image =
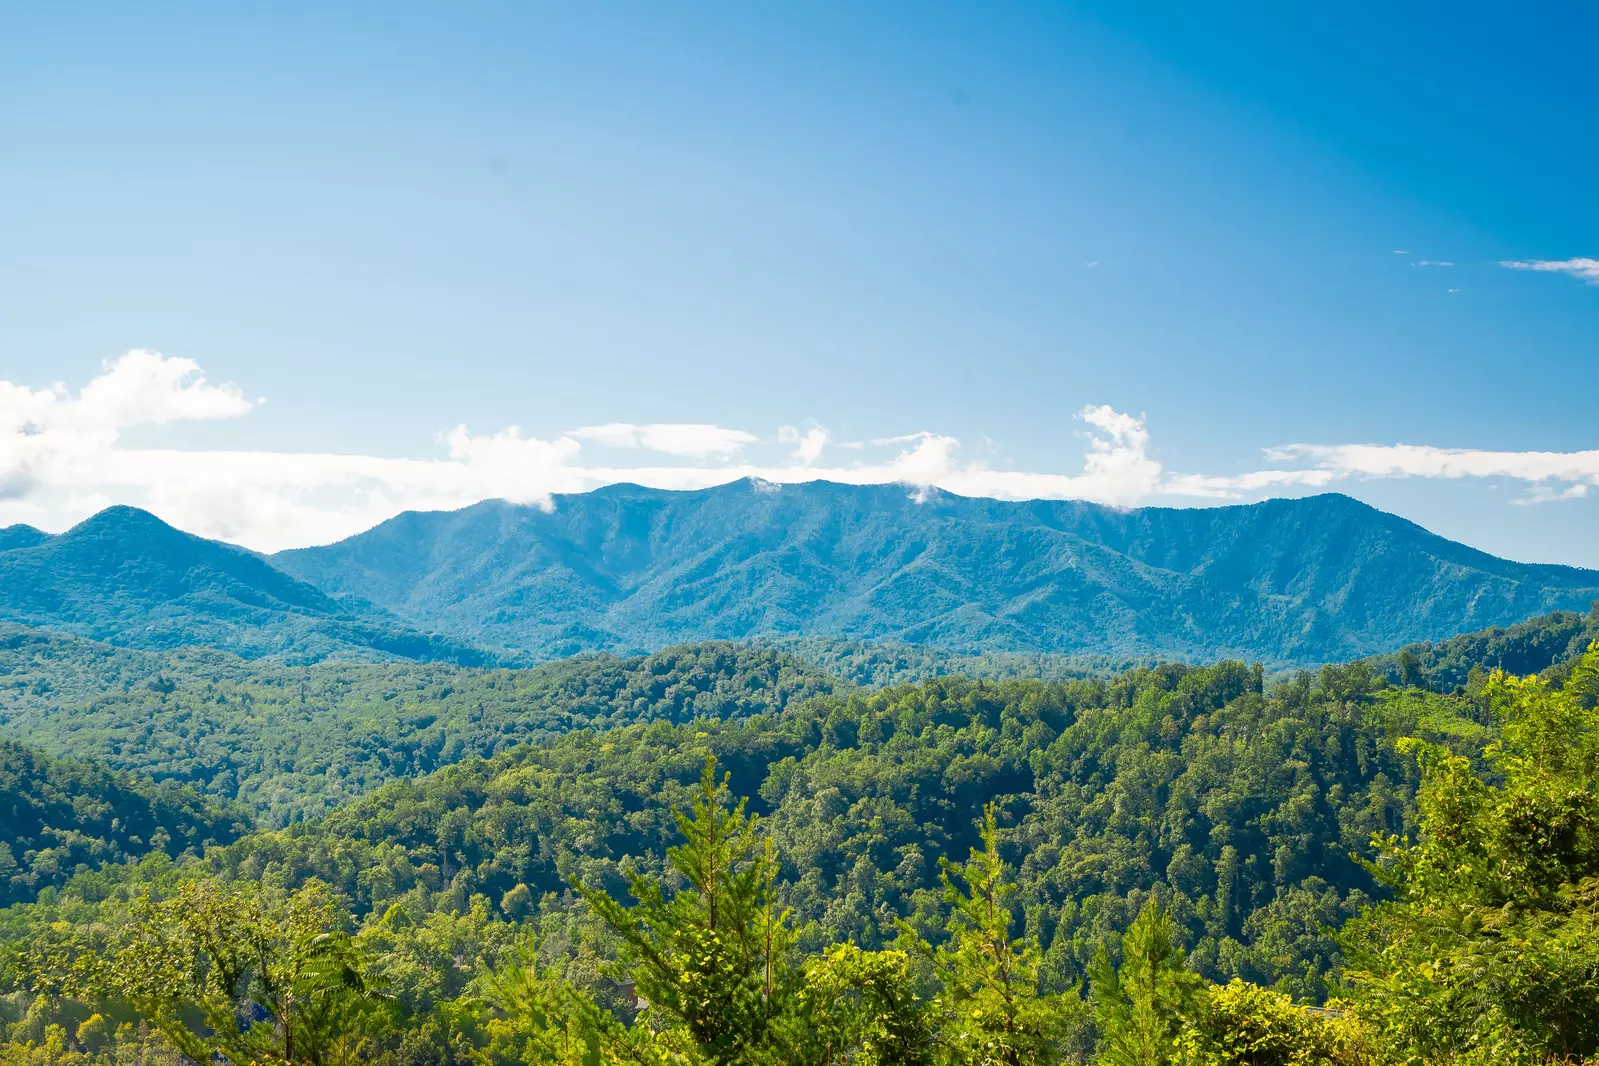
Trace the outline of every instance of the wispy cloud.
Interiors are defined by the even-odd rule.
[[[793,426],[780,427],[778,437],[779,443],[794,445],[794,456],[804,465],[809,466],[816,462],[830,442],[828,431],[822,426],[814,425],[802,431]]]
[[[548,505],[553,494],[579,492],[622,481],[670,489],[695,489],[753,477],[769,487],[818,479],[858,484],[905,483],[924,499],[933,486],[964,495],[1014,499],[1082,499],[1123,506],[1155,501],[1240,500],[1370,478],[1500,478],[1527,485],[1518,503],[1580,499],[1599,485],[1599,452],[1505,452],[1409,445],[1288,445],[1266,451],[1269,468],[1228,475],[1172,472],[1155,456],[1146,419],[1100,404],[1076,412],[1084,445],[1080,469],[1064,472],[997,469],[964,457],[960,439],[928,430],[869,441],[832,441],[824,426],[785,427],[763,440],[749,431],[699,423],[612,424],[580,427],[545,439],[513,426],[487,434],[459,425],[440,435],[442,456],[419,459],[328,453],[140,448],[123,442],[124,431],[157,423],[242,417],[256,406],[236,385],[209,383],[194,362],[136,350],[113,362],[75,394],[63,384],[37,390],[0,380],[0,525],[19,520],[58,530],[113,502],[145,506],[181,528],[267,550],[336,540],[407,509],[449,509],[492,497]],[[665,458],[639,466],[617,463],[617,448]]]
[[[1443,478],[1448,479],[1502,477],[1533,482],[1599,480],[1599,450],[1575,452],[1497,451],[1413,445],[1338,445],[1294,444],[1266,450],[1267,460],[1289,463],[1308,463],[1316,469],[1335,471],[1342,476]]]
[[[1599,450],[1571,452],[1523,451],[1496,451],[1415,445],[1346,444],[1342,445],[1294,444],[1266,449],[1265,458],[1284,467],[1225,477],[1178,476],[1169,483],[1198,495],[1208,494],[1227,497],[1292,486],[1324,488],[1344,480],[1425,478],[1430,479],[1501,479],[1528,484],[1527,493],[1513,502],[1525,504],[1581,498],[1599,481]]]
[[[696,458],[730,458],[747,445],[757,442],[759,438],[749,433],[712,424],[660,423],[641,425],[622,423],[611,423],[603,425],[584,427],[569,431],[568,436],[617,448],[639,448],[676,456]]]
[[[1579,482],[1560,489],[1547,485],[1535,485],[1524,497],[1510,501],[1514,504],[1522,506],[1550,502],[1585,498],[1589,495],[1590,485]]]
[[[1591,285],[1599,285],[1599,259],[1582,257],[1563,260],[1511,260],[1501,261],[1500,265],[1508,269],[1565,274],[1583,281]]]
[[[1446,268],[1455,266],[1455,262],[1440,260],[1424,260],[1414,261],[1411,265],[1417,267],[1441,267]]]

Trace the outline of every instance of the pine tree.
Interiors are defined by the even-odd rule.
[[[1103,944],[1090,969],[1091,1000],[1100,1034],[1100,1062],[1107,1066],[1165,1066],[1172,1061],[1176,1039],[1185,1019],[1194,1011],[1200,987],[1199,979],[1188,971],[1172,920],[1153,895],[1123,937],[1121,967],[1114,966]]]
[[[945,927],[947,941],[935,949],[917,937],[913,943],[931,962],[942,991],[933,1006],[940,1026],[939,1045],[944,1062],[964,1066],[1045,1066],[1062,1061],[1082,1028],[1083,1008],[1078,990],[1054,996],[1040,993],[1041,950],[1032,938],[1011,936],[1014,917],[1010,901],[1016,889],[1000,855],[994,805],[985,807],[981,850],[973,849],[966,864],[943,862],[944,899],[951,912]]]

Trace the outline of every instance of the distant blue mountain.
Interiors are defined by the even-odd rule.
[[[1412,523],[1337,494],[1232,507],[1122,510],[1081,502],[1007,502],[910,491],[902,486],[784,485],[745,481],[701,491],[671,492],[620,484],[586,494],[556,496],[551,510],[491,500],[456,512],[407,513],[337,544],[276,554],[271,563],[325,593],[369,602],[411,625],[470,642],[552,656],[593,648],[650,648],[681,641],[769,636],[831,636],[934,644],[961,651],[1002,650],[1198,657],[1237,656],[1281,664],[1342,660],[1560,610],[1585,610],[1599,595],[1599,571],[1506,561],[1432,534]]]
[[[423,634],[364,604],[338,602],[326,593],[287,574],[256,552],[180,532],[143,510],[114,506],[56,537],[22,525],[0,529],[0,619],[43,626],[127,646],[153,649],[204,644],[251,656],[276,655],[305,662],[329,657],[442,659],[474,664],[486,659],[479,650]]]
[[[21,547],[30,547],[48,539],[50,535],[31,526],[19,524],[8,527],[0,528],[0,551]]]

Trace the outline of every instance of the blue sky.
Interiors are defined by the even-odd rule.
[[[0,5],[0,382],[0,519],[58,528],[111,501],[140,502],[185,527],[270,549],[345,534],[405,506],[453,506],[485,493],[531,498],[622,477],[682,486],[739,474],[889,476],[999,494],[1079,494],[1123,504],[1193,505],[1337,488],[1499,555],[1599,566],[1599,455],[1599,293],[1599,116],[1590,56],[1599,16],[1587,5],[1508,6],[1076,4],[1026,5],[261,5]]]

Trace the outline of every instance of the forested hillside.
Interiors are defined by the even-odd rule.
[[[1353,912],[1373,885],[1351,858],[1375,832],[1403,832],[1413,811],[1414,763],[1395,756],[1394,737],[1419,732],[1468,747],[1486,735],[1470,702],[1387,688],[1361,665],[1333,669],[1262,695],[1260,673],[1240,664],[1135,671],[1113,680],[985,682],[947,679],[872,693],[820,697],[746,721],[652,721],[513,748],[487,761],[468,759],[420,779],[394,782],[319,819],[208,852],[205,870],[291,888],[313,875],[340,889],[363,915],[401,899],[425,912],[463,908],[480,893],[502,912],[557,906],[569,876],[619,888],[630,863],[659,868],[672,819],[709,754],[732,774],[732,788],[767,816],[783,862],[786,897],[820,940],[882,944],[897,914],[917,919],[935,895],[939,857],[961,857],[977,840],[973,811],[995,801],[1029,906],[1061,977],[1082,971],[1102,935],[1125,924],[1154,885],[1167,885],[1204,973],[1288,983],[1303,995],[1315,995],[1334,954],[1317,926]]]
[[[1029,679],[1063,680],[1092,676],[1109,676],[1139,666],[1156,665],[1156,657],[1012,652],[959,653],[931,645],[825,637],[796,637],[792,638],[764,638],[753,643],[782,650],[842,680],[873,688],[950,676],[987,680]]]
[[[940,857],[960,858],[978,841],[973,812],[995,802],[1026,901],[1062,980],[1083,970],[1102,936],[1128,923],[1153,885],[1166,885],[1204,973],[1287,985],[1314,997],[1334,952],[1318,926],[1354,913],[1373,885],[1351,858],[1373,834],[1406,830],[1417,770],[1395,755],[1392,738],[1417,731],[1469,745],[1485,735],[1466,704],[1378,687],[1361,667],[1330,668],[1318,678],[1263,697],[1259,674],[1237,663],[1210,668],[1163,667],[1110,681],[981,683],[952,679],[855,696],[822,698],[753,722],[640,725],[509,751],[488,762],[468,761],[415,782],[395,782],[316,823],[251,838],[211,860],[231,877],[281,879],[287,888],[313,874],[341,888],[362,914],[408,897],[427,909],[464,907],[475,892],[498,904],[514,892],[530,907],[548,892],[560,897],[570,876],[621,890],[629,862],[658,869],[671,831],[670,807],[683,804],[708,754],[733,775],[731,787],[766,815],[782,859],[786,898],[819,941],[882,945],[897,915],[928,922]]]
[[[249,657],[275,655],[294,661],[315,661],[329,656],[373,662],[401,658],[481,663],[493,658],[470,646],[427,635],[363,603],[337,601],[321,590],[285,574],[257,553],[183,533],[136,507],[111,507],[56,537],[25,527],[13,527],[0,536],[0,618],[137,648],[168,649],[192,644],[227,649]]]
[[[698,491],[672,492],[622,485],[555,498],[551,509],[489,501],[455,512],[408,513],[337,544],[276,554],[273,563],[326,591],[370,601],[413,625],[473,643],[560,655],[601,647],[650,648],[687,640],[827,636],[934,645],[966,652],[1015,651],[1213,660],[1227,655],[1281,666],[1339,661],[1476,628],[1514,623],[1555,609],[1586,610],[1599,596],[1599,571],[1509,562],[1444,539],[1408,522],[1337,494],[1235,507],[1118,509],[1076,501],[1007,502],[910,491],[899,485],[853,486],[822,482],[776,486],[746,481]]]
[[[250,826],[247,815],[206,802],[193,790],[173,784],[157,784],[90,763],[51,758],[14,742],[0,740],[0,905],[32,900],[43,889],[61,886],[75,875],[158,851],[172,857],[235,840]]]
[[[815,638],[761,648],[713,642],[673,648],[648,656],[589,655],[527,669],[468,668],[436,663],[355,664],[332,661],[293,667],[201,648],[152,654],[16,626],[0,629],[0,733],[56,754],[97,760],[112,768],[188,785],[220,800],[239,800],[266,826],[313,817],[395,778],[417,776],[468,757],[489,757],[515,745],[580,729],[605,729],[642,720],[743,719],[784,709],[814,696],[957,674],[988,678],[1113,676],[1105,664],[1077,658],[994,653],[967,657],[920,646],[895,646]],[[1599,630],[1592,616],[1557,613],[1505,630],[1468,635],[1371,661],[1372,669],[1392,682],[1450,692],[1500,666],[1523,672],[1564,668]]]
[[[671,649],[647,657],[585,656],[524,670],[463,668],[439,663],[356,664],[330,661],[297,668],[192,649],[160,657],[31,631],[14,630],[0,638],[0,729],[55,753],[98,759],[115,768],[189,785],[220,799],[240,801],[267,825],[311,817],[393,778],[420,775],[470,756],[487,757],[517,744],[580,729],[604,729],[644,720],[742,719],[848,685],[781,651],[712,643]]]
[[[1599,601],[1587,613],[1557,612],[1513,625],[1464,634],[1437,642],[1408,645],[1393,654],[1373,658],[1372,666],[1395,684],[1418,686],[1441,692],[1464,690],[1474,681],[1479,685],[1495,669],[1518,675],[1543,674],[1560,681],[1589,646],[1599,639]]]
[[[281,926],[288,951],[296,928],[349,928],[338,958],[365,972],[346,1020],[400,1062],[578,1062],[541,1038],[594,1023],[621,1041],[642,1018],[602,975],[614,963],[658,995],[670,989],[629,944],[628,910],[607,911],[606,898],[642,892],[675,861],[689,885],[755,893],[761,881],[727,880],[666,851],[674,841],[724,854],[728,872],[763,863],[736,815],[722,824],[701,780],[708,757],[728,773],[730,794],[747,796],[774,851],[773,892],[793,913],[777,935],[800,958],[855,945],[805,981],[863,981],[871,966],[888,965],[914,1025],[937,1025],[938,1000],[917,989],[960,988],[958,952],[978,948],[949,908],[1008,882],[998,936],[1013,937],[1039,1046],[1069,1059],[1116,1041],[1120,1014],[1079,999],[1086,978],[1100,996],[1166,936],[1182,950],[1158,963],[1188,981],[1249,981],[1313,1002],[1335,987],[1345,955],[1333,931],[1391,892],[1355,860],[1378,840],[1414,837],[1422,768],[1398,738],[1418,735],[1471,758],[1494,733],[1482,720],[1486,699],[1389,687],[1366,663],[1322,669],[1264,693],[1260,670],[1225,662],[1205,669],[1176,665],[1066,683],[939,680],[867,693],[824,695],[742,721],[657,721],[565,736],[387,785],[325,818],[247,837],[174,862],[161,856],[78,876],[44,902],[0,912],[0,938],[10,947],[14,1037],[71,1042],[51,1018],[73,1022],[86,1057],[94,1045],[159,1053],[159,1039],[108,1022],[190,994],[160,979],[142,937]],[[1317,1020],[1249,985],[1215,986],[1216,1008],[1261,1025],[1252,1011],[1278,1011],[1279,1039],[1321,1041]],[[1226,1034],[1175,1001],[1169,1032],[1198,1040]],[[940,884],[939,864],[972,854],[955,889]],[[87,952],[116,954],[107,970],[69,961]],[[206,1042],[170,1015],[161,1032]],[[932,969],[896,952],[927,943]],[[677,909],[649,921],[683,922],[704,911]],[[398,998],[359,1008],[368,986]],[[31,987],[59,987],[68,1001],[33,996]],[[984,837],[982,807],[990,801],[995,834]],[[672,809],[698,811],[690,822],[676,822]],[[1349,1038],[1387,1040],[1376,1027]],[[1253,1063],[1225,1056],[1184,1062]]]
[[[321,981],[323,952],[358,978],[342,1025],[386,1064],[592,1062],[552,1037],[594,1025],[627,1042],[678,1015],[646,1022],[608,973],[666,995],[674,985],[642,964],[628,910],[607,910],[606,899],[702,884],[673,843],[721,854],[730,893],[771,891],[769,916],[786,907],[772,963],[855,995],[894,986],[908,1026],[938,1026],[938,988],[961,995],[959,952],[1013,936],[1045,1060],[1106,1056],[1123,1017],[1083,983],[1106,990],[1153,951],[1176,980],[1212,983],[1216,1016],[1173,1002],[1168,1039],[1221,1039],[1236,1024],[1287,1026],[1273,1039],[1374,1041],[1366,1058],[1302,1060],[1371,1064],[1390,1038],[1379,1013],[1340,1037],[1294,1006],[1340,993],[1351,942],[1369,971],[1379,927],[1410,912],[1365,909],[1393,895],[1408,867],[1396,856],[1430,816],[1439,832],[1438,782],[1521,773],[1505,754],[1532,742],[1505,700],[1545,700],[1545,690],[1494,680],[1454,695],[1389,684],[1370,661],[1327,667],[1270,685],[1258,665],[1168,666],[1056,682],[949,678],[869,690],[831,681],[778,652],[711,644],[633,660],[592,657],[523,672],[398,665],[276,668],[272,679],[228,677],[238,661],[206,652],[168,675],[128,652],[103,653],[88,670],[126,672],[126,725],[107,746],[154,753],[205,720],[183,691],[212,697],[214,752],[252,736],[221,732],[230,715],[257,707],[260,744],[291,721],[301,690],[346,695],[339,727],[304,735],[302,757],[363,723],[336,760],[354,759],[372,716],[395,704],[394,723],[426,707],[499,749],[421,775],[372,749],[365,764],[397,776],[319,817],[245,835],[186,793],[182,833],[113,820],[153,787],[19,754],[30,781],[48,780],[55,815],[34,822],[99,837],[18,890],[40,902],[0,909],[0,1012],[20,1053],[109,1066],[112,1054],[161,1063],[167,1041],[247,1063],[157,1004],[215,1002],[219,1022],[288,1001],[216,999],[170,965],[237,937],[301,960],[303,982]],[[1599,665],[1591,655],[1550,710],[1579,766]],[[708,758],[760,819],[758,834],[703,788]],[[1514,1020],[1493,1022],[1494,1045],[1584,1047],[1581,1036],[1525,1037]],[[302,771],[277,781],[322,797],[331,774]],[[703,911],[666,908],[651,922],[680,923]],[[260,1025],[238,1040],[277,1040],[282,1028]],[[498,746],[508,724],[539,740]],[[1567,806],[1589,784],[1557,784]],[[716,954],[708,972],[743,964]],[[1563,633],[1572,620],[1555,616],[1543,628]],[[1195,1066],[1255,1059],[1182,1059]]]

